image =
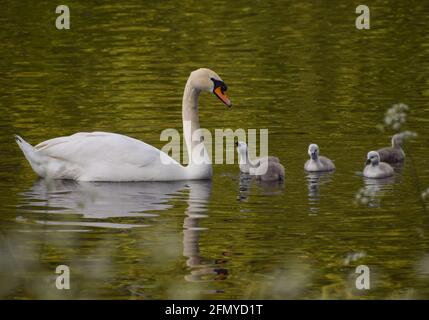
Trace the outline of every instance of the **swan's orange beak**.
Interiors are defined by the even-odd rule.
[[[222,89],[222,87],[217,87],[216,89],[215,87],[214,93],[223,103],[229,107],[233,106],[229,98],[227,97]]]

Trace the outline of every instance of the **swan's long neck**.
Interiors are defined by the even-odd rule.
[[[239,160],[240,168],[245,172],[249,172],[250,168],[256,168],[260,165],[260,161],[256,161],[256,164],[250,159],[248,150],[244,150],[246,151],[241,151],[237,154],[239,154]]]
[[[188,79],[184,92],[182,104],[183,131],[188,155],[188,168],[193,168],[193,173],[197,171],[196,167],[197,163],[199,168],[209,167],[212,168],[203,142],[203,136],[199,131],[200,127],[198,111],[198,100],[200,91],[192,85],[190,79]]]
[[[183,127],[184,137],[186,144],[188,154],[190,158],[188,163],[191,163],[191,159],[192,151],[199,141],[193,141],[192,137],[193,137],[195,131],[200,128],[198,110],[198,100],[200,92],[195,88],[191,84],[189,78],[184,91],[182,105],[182,113]],[[195,140],[195,135],[194,140]]]
[[[258,166],[254,164],[252,160],[251,162],[251,158],[250,160],[248,149],[247,149],[245,153],[244,160],[245,158],[246,165],[247,165],[251,168],[255,168]]]
[[[248,166],[250,162],[249,159],[247,151],[240,151],[238,152],[239,158],[239,162],[241,165]]]
[[[402,142],[399,141],[393,138],[392,139],[392,148],[402,149]]]

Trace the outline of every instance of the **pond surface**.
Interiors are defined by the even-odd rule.
[[[143,299],[190,298],[224,299],[269,298],[276,299],[429,298],[429,216],[424,212],[418,189],[429,187],[428,147],[429,138],[429,5],[421,1],[370,1],[371,30],[358,31],[355,27],[355,6],[341,2],[249,1],[172,2],[96,1],[92,4],[70,0],[71,30],[55,30],[55,5],[46,1],[5,1],[1,4],[0,21],[0,298],[38,299],[57,298]],[[181,97],[188,74],[199,66],[216,70],[227,84],[233,107],[228,110],[213,96],[205,93],[200,100],[200,122],[213,133],[216,128],[269,128],[269,151],[286,166],[286,182],[282,185],[263,185],[239,173],[238,165],[214,165],[214,180],[161,183],[86,183],[38,180],[11,136],[17,132],[32,144],[81,131],[110,131],[138,138],[159,148],[166,143],[159,140],[161,131],[168,128],[181,129]],[[418,138],[406,142],[408,159],[393,179],[379,181],[366,180],[360,176],[367,151],[389,145],[392,131],[378,131],[387,108],[401,101],[411,107],[405,128],[418,132]],[[333,174],[309,175],[303,169],[309,143],[318,143],[322,154],[334,159],[337,169]],[[371,290],[357,291],[355,268],[366,264],[371,270]],[[55,289],[56,266],[70,266],[71,290]],[[370,195],[364,204],[355,200],[360,191]]]

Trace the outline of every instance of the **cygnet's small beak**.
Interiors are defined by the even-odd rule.
[[[365,165],[367,165],[371,164],[371,159],[367,159],[365,162]]]

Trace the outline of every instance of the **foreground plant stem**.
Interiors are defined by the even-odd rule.
[[[407,157],[411,163],[412,174],[416,188],[418,193],[418,197],[422,207],[424,213],[426,214],[428,213],[426,203],[424,199],[422,197],[422,189],[420,184],[420,180],[415,166],[414,160],[409,150],[404,147],[405,151],[406,151]]]

